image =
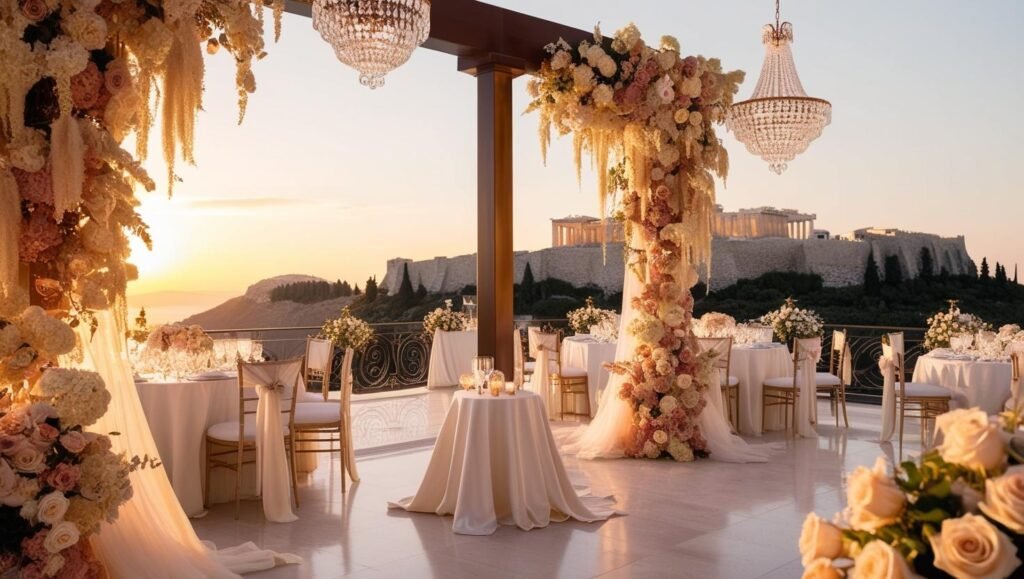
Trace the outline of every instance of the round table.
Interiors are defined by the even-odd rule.
[[[605,388],[608,382],[609,372],[603,364],[614,362],[617,346],[616,342],[601,342],[588,335],[577,335],[563,339],[561,357],[562,366],[586,370],[588,378],[588,390],[590,402],[589,406],[592,418],[596,414],[601,391]]]
[[[477,331],[463,331],[451,332],[436,330],[433,337],[428,370],[427,389],[455,386],[459,384],[460,374],[472,372],[472,360],[477,354]]]
[[[793,377],[793,366],[792,357],[787,347],[779,343],[760,343],[756,344],[738,344],[733,346],[730,361],[730,375],[739,379],[739,411],[740,433],[757,436],[766,430],[782,430],[783,423],[780,407],[770,408],[765,417],[766,424],[762,425],[762,400],[763,383],[768,378]]]
[[[992,415],[1002,411],[1011,389],[1011,365],[1009,361],[990,361],[932,352],[917,359],[913,374],[913,382],[937,385],[949,389],[953,394],[953,399],[957,406],[977,407]]]
[[[514,395],[479,395],[474,391],[458,391],[454,396],[436,442],[427,470],[415,495],[389,504],[389,508],[400,508],[408,511],[454,516],[453,531],[460,534],[487,535],[494,533],[498,524],[515,525],[524,530],[547,526],[552,521],[559,522],[571,518],[586,522],[603,521],[615,513],[608,499],[578,495],[567,474],[549,426],[545,404],[538,394],[522,390]]]
[[[203,514],[204,447],[206,430],[219,422],[238,421],[239,399],[237,378],[231,377],[217,380],[145,381],[136,382],[136,388],[164,469],[183,509],[188,516],[197,516]],[[215,469],[210,482],[210,503],[226,502],[234,499],[234,474],[224,469]],[[297,456],[296,464],[300,472],[310,472],[317,467],[317,454],[303,453]],[[243,479],[243,495],[255,495],[255,474],[251,465],[247,465]]]

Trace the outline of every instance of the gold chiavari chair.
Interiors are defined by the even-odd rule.
[[[800,340],[794,340],[792,356],[792,376],[773,378],[765,380],[762,386],[762,404],[761,431],[765,431],[765,424],[766,412],[769,407],[782,406],[784,421],[784,431],[789,435],[791,423],[793,436],[796,436],[796,411],[799,394],[798,374],[802,360],[802,355],[800,347]]]
[[[280,401],[282,414],[286,420],[282,433],[284,439],[290,473],[294,504],[298,508],[297,477],[295,466],[295,449],[292,438],[294,413],[303,358],[294,358],[289,360],[266,362],[238,362],[238,420],[219,423],[208,428],[206,432],[204,506],[208,506],[211,473],[213,469],[222,468],[235,472],[235,518],[239,519],[242,475],[244,465],[256,463],[255,455],[248,458],[244,455],[256,452],[256,415],[259,396],[255,386],[264,382],[280,384],[283,388]]]
[[[590,419],[590,405],[588,375],[585,369],[566,367],[561,364],[561,347],[563,336],[561,331],[550,333],[539,331],[533,334],[534,342],[531,347],[536,346],[537,350],[543,349],[549,353],[550,378],[552,385],[557,391],[560,398],[560,418],[564,420],[566,415],[577,417],[582,416]],[[579,398],[583,398],[583,410],[577,408],[577,402]],[[572,412],[566,412],[567,405],[566,400],[571,400]]]
[[[923,448],[927,448],[926,438],[933,428],[936,417],[949,411],[950,407],[951,393],[945,388],[931,384],[906,382],[905,353],[904,336],[902,332],[888,334],[889,344],[883,343],[883,353],[892,359],[896,378],[894,382],[897,398],[897,411],[899,415],[899,453],[902,458],[905,423],[907,419],[921,419],[921,440]]]
[[[723,401],[730,421],[735,431],[739,432],[740,411],[739,388],[739,381],[737,377],[731,375],[731,355],[733,343],[733,337],[724,337],[720,338],[696,338],[699,350],[703,352],[712,351],[716,353],[713,364],[719,375]]]
[[[827,394],[829,397],[831,413],[835,417],[836,427],[839,427],[839,412],[840,406],[845,426],[849,428],[845,396],[845,373],[844,369],[847,362],[846,357],[849,350],[846,343],[847,334],[846,330],[834,330],[829,359],[829,372],[816,372],[815,377],[817,394]]]
[[[307,338],[306,344],[303,376],[306,393],[299,399],[300,403],[328,401],[330,389],[330,382],[335,348],[332,340],[317,338]],[[308,391],[311,383],[317,383],[321,385],[321,393],[322,397]]]

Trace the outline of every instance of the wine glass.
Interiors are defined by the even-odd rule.
[[[487,383],[491,374],[494,370],[494,359],[490,356],[476,356],[473,360],[473,371],[477,386],[478,393],[482,393],[483,389]]]

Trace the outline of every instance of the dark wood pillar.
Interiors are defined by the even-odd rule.
[[[460,58],[460,70],[476,76],[478,85],[478,195],[478,244],[477,261],[478,353],[482,356],[494,356],[496,369],[501,370],[510,381],[514,373],[513,314],[514,255],[513,248],[513,205],[512,80],[524,72],[522,67],[485,60],[472,62]]]

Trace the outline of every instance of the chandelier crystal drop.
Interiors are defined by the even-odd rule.
[[[383,86],[385,75],[405,63],[410,57],[413,51],[428,38],[430,29],[430,0],[314,0],[312,7],[313,26],[333,48],[338,60],[360,72],[360,83],[373,89]]]
[[[807,96],[800,82],[790,48],[793,38],[792,23],[779,21],[779,2],[776,0],[776,23],[764,25],[762,39],[766,52],[759,80],[750,99],[733,104],[727,122],[727,127],[746,147],[749,152],[760,157],[770,164],[770,170],[780,175],[795,157],[805,151],[831,121],[831,104],[825,100]]]

